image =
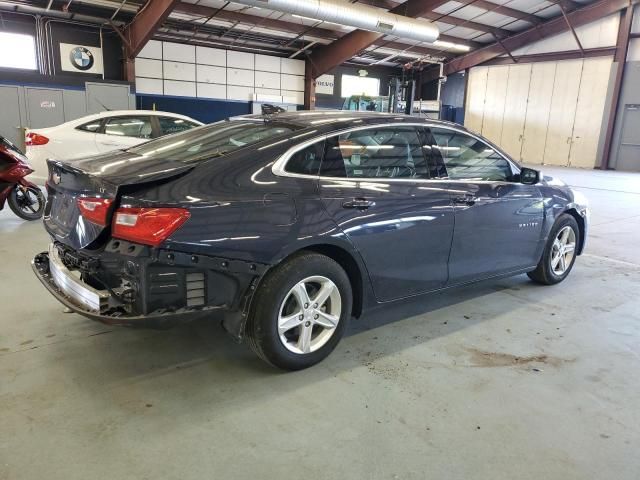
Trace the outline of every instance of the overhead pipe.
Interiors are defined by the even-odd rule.
[[[361,4],[352,4],[342,0],[232,0],[236,3],[261,8],[266,8],[283,13],[360,29],[417,41],[431,43],[439,38],[439,29],[435,24],[425,21],[399,15]]]

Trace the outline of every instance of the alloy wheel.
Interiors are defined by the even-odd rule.
[[[576,235],[574,230],[571,226],[567,225],[559,231],[552,245],[551,258],[550,262],[553,273],[558,276],[562,276],[568,269],[571,265],[575,254],[576,242]]]
[[[279,337],[283,345],[290,351],[297,354],[306,354],[316,351],[326,344],[333,335],[339,322],[342,309],[342,299],[338,288],[333,281],[323,276],[311,276],[300,281],[287,293],[280,307],[278,321],[278,329]]]

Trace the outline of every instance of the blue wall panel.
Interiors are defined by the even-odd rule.
[[[204,99],[188,97],[181,97],[153,95],[145,95],[137,94],[137,109],[165,111],[186,115],[205,123],[210,123],[233,116],[247,114],[251,113],[251,106],[250,102],[220,100]]]

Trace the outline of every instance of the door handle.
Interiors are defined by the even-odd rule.
[[[462,205],[471,206],[475,204],[477,199],[475,196],[471,195],[465,195],[463,196],[454,197],[452,201],[456,204]]]
[[[348,208],[361,210],[365,210],[375,205],[375,202],[362,198],[354,198],[354,199],[347,201],[343,203],[343,208]]]

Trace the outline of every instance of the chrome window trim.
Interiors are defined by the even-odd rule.
[[[273,174],[280,177],[298,178],[307,179],[321,179],[358,182],[363,181],[369,182],[373,181],[386,182],[445,182],[470,183],[468,182],[493,184],[498,183],[511,184],[516,182],[483,180],[424,178],[407,179],[403,178],[363,178],[335,177],[294,173],[286,171],[286,165],[289,159],[296,153],[314,144],[339,135],[346,133],[383,127],[395,127],[400,126],[437,128],[444,129],[467,135],[492,147],[510,166],[513,173],[516,174],[520,172],[520,168],[510,159],[504,155],[501,151],[497,150],[484,139],[473,133],[447,125],[442,125],[428,122],[422,123],[395,122],[385,124],[365,125],[347,128],[337,131],[315,137],[292,147],[280,156],[274,163],[271,169]]]

